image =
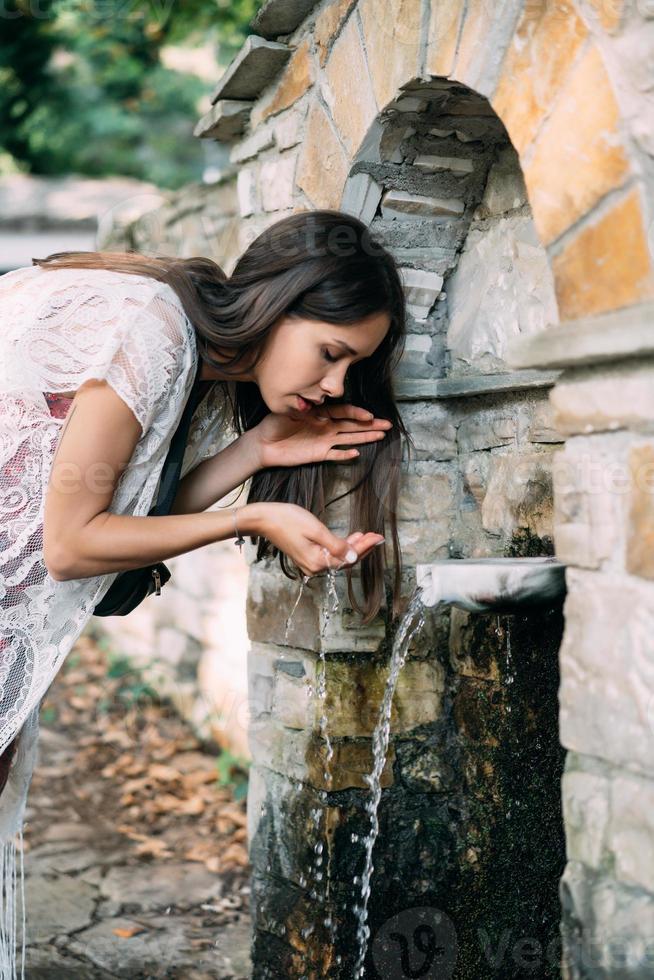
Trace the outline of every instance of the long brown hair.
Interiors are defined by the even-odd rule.
[[[392,616],[400,612],[401,555],[396,521],[403,441],[409,454],[412,443],[395,404],[392,377],[405,343],[405,301],[400,277],[393,257],[371,236],[365,223],[344,212],[326,209],[297,212],[267,227],[245,250],[228,277],[212,259],[196,257],[185,259],[163,256],[151,257],[132,252],[60,252],[32,262],[46,268],[96,268],[151,277],[169,284],[176,292],[195,330],[201,358],[227,375],[251,369],[261,357],[263,344],[272,326],[281,316],[293,316],[345,325],[379,312],[389,312],[390,324],[386,336],[371,356],[351,365],[346,374],[344,396],[326,403],[346,402],[360,406],[394,423],[383,441],[359,445],[360,455],[346,468],[351,477],[350,496],[350,527],[387,535],[390,528],[393,546]],[[332,501],[324,502],[325,463],[314,463],[295,467],[277,467],[259,471],[252,477],[248,501],[279,501],[296,503],[320,517]],[[347,569],[349,601],[368,624],[378,612],[385,594],[385,548],[376,548],[359,562],[363,605],[354,594],[351,569]],[[239,435],[258,424],[269,411],[255,382],[236,382],[232,407],[234,426]],[[258,559],[278,555],[284,575],[298,577],[289,569],[288,558],[264,538],[255,538]],[[212,357],[212,347],[234,357],[219,361]]]

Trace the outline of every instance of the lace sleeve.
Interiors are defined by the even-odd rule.
[[[75,280],[62,278],[60,270],[43,273],[46,294],[32,311],[27,324],[18,325],[10,347],[12,364],[9,373],[21,388],[55,393],[73,391],[90,379],[106,380],[130,408],[145,433],[170,397],[173,386],[194,353],[193,332],[171,287],[158,281],[134,276],[108,278],[97,273]],[[47,276],[60,277],[58,283],[48,290]]]
[[[232,420],[227,396],[222,385],[216,384],[199,406],[194,416],[189,432],[181,473],[182,478],[202,461],[211,457],[226,447],[237,435]]]

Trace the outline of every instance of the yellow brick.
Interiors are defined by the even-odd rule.
[[[547,245],[593,207],[601,197],[624,182],[629,172],[629,162],[620,143],[619,129],[619,110],[598,49],[591,47],[570,75],[565,91],[537,136],[533,149],[524,167],[524,175],[536,226],[542,242]]]
[[[356,19],[351,17],[333,48],[325,71],[330,92],[325,96],[329,102],[333,117],[350,157],[354,156],[367,131],[377,115],[377,109]]]
[[[493,107],[504,123],[517,150],[521,154],[533,139],[544,117],[560,91],[567,83],[567,74],[582,44],[589,33],[570,0],[529,0],[522,15],[502,67],[502,72],[494,95],[491,100]]]
[[[320,104],[314,102],[309,115],[295,182],[305,193],[314,206],[318,208],[339,208],[343,188],[348,172],[348,161],[341,145],[333,130],[328,117]]]
[[[625,4],[624,0],[586,0],[587,4],[595,10],[600,22],[607,32],[612,33],[619,27],[621,20]]]
[[[306,38],[293,54],[282,72],[272,93],[262,101],[257,102],[252,111],[250,121],[252,131],[264,120],[269,116],[289,107],[301,97],[313,84],[313,70],[310,49],[310,38]]]
[[[319,12],[314,28],[313,34],[319,56],[320,65],[324,66],[327,59],[331,42],[345,18],[357,0],[334,0]]]
[[[630,507],[628,522],[628,533],[626,545],[626,571],[630,573],[650,580],[654,579],[654,445],[644,445],[631,450],[629,457],[631,480]]]
[[[429,74],[436,76],[448,76],[452,70],[456,53],[457,41],[465,5],[464,0],[433,0],[431,6],[426,64],[426,69]]]
[[[634,189],[600,219],[579,231],[568,245],[552,259],[552,265],[561,320],[575,318],[621,308],[654,296],[654,278],[638,192]]]
[[[381,111],[397,94],[401,85],[419,76],[421,24],[421,0],[360,0],[358,8],[361,18],[372,82],[377,104]]]
[[[480,2],[468,6],[468,10],[465,16],[458,44],[455,64],[451,74],[453,78],[476,89],[478,81],[484,74],[484,63],[493,55],[489,49],[488,40],[494,21],[498,15],[495,6],[492,2]]]

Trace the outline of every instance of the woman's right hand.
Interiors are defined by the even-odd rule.
[[[329,568],[337,569],[346,565],[351,565],[367,554],[371,549],[384,541],[383,535],[372,532],[355,532],[344,538],[337,536],[309,511],[295,504],[279,502],[256,502],[242,507],[242,520],[237,513],[239,531],[245,534],[252,533],[261,535],[292,559],[304,574],[309,576],[321,573]]]

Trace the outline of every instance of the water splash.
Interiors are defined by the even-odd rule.
[[[355,980],[359,980],[364,977],[364,964],[370,936],[370,929],[367,922],[370,891],[370,882],[373,870],[372,851],[379,832],[378,809],[381,796],[381,776],[385,764],[390,732],[390,721],[393,696],[400,671],[405,664],[411,639],[423,628],[425,620],[425,608],[421,599],[421,591],[418,587],[411,597],[408,607],[399,624],[393,643],[388,677],[378,719],[373,736],[373,768],[371,774],[365,777],[371,789],[371,797],[365,806],[370,818],[370,831],[364,840],[365,850],[365,864],[361,879],[361,904],[354,907],[357,923],[357,935],[358,953],[354,973]]]
[[[284,644],[288,644],[288,637],[292,621],[302,596],[305,587],[311,577],[303,574],[300,584],[299,591],[292,609],[286,621],[285,627]]]

